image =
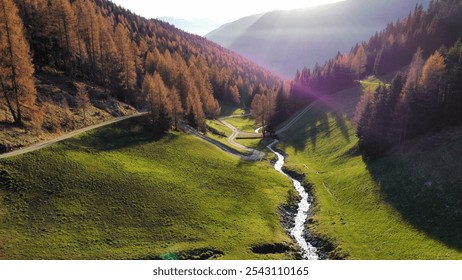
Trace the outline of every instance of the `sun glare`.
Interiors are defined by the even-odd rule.
[[[112,1],[136,13],[148,18],[157,18],[165,16],[181,19],[190,19],[207,18],[224,22],[233,20],[250,15],[276,10],[287,10],[291,9],[315,6],[323,4],[344,1],[342,0],[288,0],[282,1],[278,0],[256,1],[241,0],[227,1],[201,0],[194,1],[180,0],[164,1],[162,3],[151,1],[115,0]]]

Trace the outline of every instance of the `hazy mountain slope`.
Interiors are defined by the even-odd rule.
[[[247,17],[223,26],[207,35],[207,38],[253,60],[258,63],[286,77],[292,77],[297,68],[301,70],[304,66],[311,67],[317,62],[322,63],[326,60],[335,56],[338,51],[346,52],[357,43],[367,39],[376,32],[383,29],[387,24],[405,16],[420,2],[426,7],[431,0],[393,0],[389,1],[369,0],[346,0],[348,1],[311,8],[270,12],[263,15]]]
[[[229,23],[225,24],[218,28],[212,31],[206,35],[206,38],[218,43],[223,46],[228,47],[233,45],[234,41],[241,37],[245,35],[244,33],[249,29],[255,24],[256,24],[259,19],[266,14],[258,14],[242,18],[234,22]]]
[[[204,35],[208,33],[212,29],[217,28],[221,26],[223,22],[219,22],[208,18],[186,19],[179,19],[171,17],[161,17],[160,20],[165,21],[172,24],[178,28],[187,32],[199,35]]]

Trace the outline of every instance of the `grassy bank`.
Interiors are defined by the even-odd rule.
[[[269,151],[263,143],[263,139],[259,138],[255,139],[236,139],[236,142],[240,144],[250,148],[267,152]]]
[[[287,179],[274,171],[268,161],[256,163],[241,162],[206,142],[189,135],[172,133],[160,138],[152,136],[131,120],[116,125],[105,127],[36,152],[0,161],[0,259],[128,259],[170,257],[185,255],[211,254],[223,259],[269,259],[292,258],[290,253],[261,255],[253,253],[251,247],[257,245],[279,243],[293,244],[282,228],[278,213],[278,207],[286,202],[287,193],[291,186]]]
[[[357,147],[357,139],[350,120],[357,102],[364,88],[377,85],[378,81],[369,80],[354,88],[340,93],[324,103],[319,102],[282,136],[282,141],[278,146],[288,154],[287,167],[305,174],[307,179],[312,183],[316,204],[310,231],[331,241],[336,245],[335,255],[352,259],[462,259],[462,223],[462,188],[462,165],[460,159],[462,155],[462,129],[452,129],[438,135],[415,140],[404,147],[375,162],[365,164]]]
[[[237,107],[234,105],[229,105],[221,104],[221,106],[220,117],[224,117],[234,115],[245,115],[246,113],[246,111],[244,109]]]
[[[226,119],[227,122],[240,130],[244,132],[249,132],[253,133],[259,127],[257,126],[256,126],[253,118],[249,116],[245,116],[237,118],[232,118]]]

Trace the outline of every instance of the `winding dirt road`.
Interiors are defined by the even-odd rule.
[[[229,144],[237,148],[241,149],[247,152],[251,153],[249,157],[251,158],[249,160],[257,161],[255,160],[261,160],[267,155],[263,152],[258,150],[252,149],[236,142],[235,140],[238,135],[243,132],[240,131],[235,127],[227,122],[223,119],[220,119],[221,122],[230,129],[232,130],[232,134],[227,138]],[[255,136],[259,136],[259,134],[255,134]],[[246,133],[249,134],[250,136],[250,133]]]
[[[188,125],[183,123],[180,125],[184,131],[195,136],[200,138],[214,145],[222,150],[227,153],[242,160],[249,161],[259,161],[263,159],[266,155],[266,153],[253,149],[249,148],[238,143],[234,140],[240,131],[236,128],[222,119],[220,120],[223,124],[232,130],[232,134],[227,139],[229,144],[234,147],[248,152],[248,154],[242,154],[235,150],[231,149],[227,146],[221,143],[202,134]]]
[[[17,150],[8,153],[0,154],[0,159],[7,158],[27,153],[42,149],[47,147],[53,144],[67,139],[78,135],[85,132],[98,128],[116,123],[125,120],[141,116],[147,114],[147,112],[143,112],[127,116],[119,117],[94,125],[75,130],[56,138],[35,144],[34,145]]]
[[[263,152],[258,150],[252,149],[240,144],[235,141],[237,137],[249,138],[261,136],[259,132],[261,128],[257,129],[254,133],[243,132],[239,130],[225,120],[231,118],[245,117],[251,114],[246,114],[244,115],[233,115],[220,118],[219,121],[230,129],[231,129],[232,133],[227,139],[229,144],[234,147],[248,152],[251,154],[249,155],[243,155],[212,139],[199,133],[193,129],[189,127],[191,131],[187,131],[213,144],[226,152],[235,156],[239,157],[244,160],[254,161],[261,160],[267,155]],[[307,112],[315,105],[311,104],[294,117],[286,124],[281,128],[276,131],[276,134],[280,134],[286,131],[290,128]]]

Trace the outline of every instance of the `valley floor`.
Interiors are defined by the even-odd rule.
[[[238,145],[264,150],[261,139],[235,139],[236,131],[221,122],[207,123],[225,137],[207,133],[214,145],[233,149],[234,156],[192,135],[174,132],[161,137],[153,135],[135,120],[127,120],[120,123],[104,127],[61,142],[41,150],[7,159],[0,159],[0,259],[153,259],[160,258],[277,259],[294,259],[296,254],[295,245],[282,227],[278,209],[289,201],[293,191],[289,181],[272,169],[269,159],[262,157],[260,162],[247,162],[243,156],[247,152]],[[356,135],[350,120],[364,87],[377,86],[380,81],[371,79],[359,86],[339,93],[331,98],[316,102],[280,127],[278,148],[286,153],[286,168],[305,175],[305,180],[311,184],[316,203],[308,227],[314,235],[335,244],[329,258],[366,259],[462,259],[462,193],[461,184],[462,128],[453,128],[412,141],[374,162],[365,162],[358,148]],[[285,253],[257,254],[253,249],[281,243],[289,249]],[[246,117],[225,120],[250,134],[255,129]]]

